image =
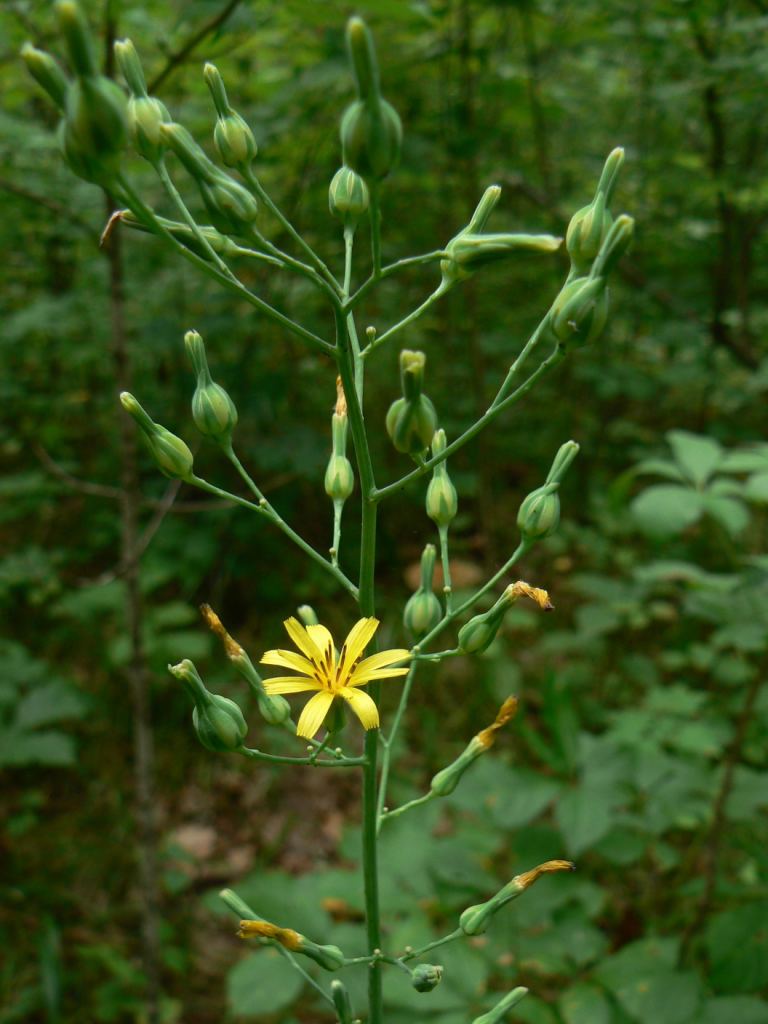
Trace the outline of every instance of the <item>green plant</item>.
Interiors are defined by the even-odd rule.
[[[368,977],[368,1020],[382,1022],[384,967],[420,994],[447,991],[449,1004],[430,994],[431,1012],[455,1011],[460,996],[480,1013],[476,1024],[499,1022],[526,993],[521,985],[502,998],[476,989],[471,945],[452,955],[444,946],[481,933],[504,904],[526,892],[543,873],[572,869],[570,862],[549,857],[539,866],[516,874],[506,886],[482,879],[494,895],[454,916],[455,928],[434,939],[390,935],[385,953],[380,910],[397,911],[396,893],[382,894],[378,858],[390,835],[411,852],[418,845],[395,819],[437,798],[450,797],[469,767],[490,749],[500,728],[513,717],[517,703],[508,697],[493,722],[471,739],[462,754],[433,778],[429,791],[391,810],[386,804],[392,757],[418,670],[453,657],[482,653],[493,641],[508,607],[522,596],[551,608],[547,593],[520,581],[507,586],[490,611],[477,613],[459,630],[457,647],[432,650],[437,637],[477,607],[536,542],[552,534],[560,521],[559,481],[579,448],[571,441],[560,447],[545,483],[522,502],[518,517],[520,542],[496,573],[459,603],[454,603],[448,533],[459,500],[447,471],[447,459],[496,421],[572,351],[595,340],[607,326],[609,277],[631,241],[634,221],[625,214],[614,219],[608,207],[624,156],[617,148],[609,156],[592,202],[574,217],[566,239],[571,265],[560,292],[512,363],[488,409],[450,443],[439,428],[439,412],[425,392],[425,355],[408,349],[400,353],[402,395],[393,401],[384,424],[395,448],[415,464],[396,481],[378,486],[364,410],[366,371],[375,352],[446,294],[486,266],[521,254],[554,254],[563,240],[547,234],[490,233],[485,229],[501,194],[497,186],[488,187],[466,226],[433,253],[382,263],[381,217],[384,182],[398,162],[402,133],[399,117],[382,93],[372,36],[358,17],[348,22],[347,39],[358,95],[341,120],[344,166],[331,182],[330,209],[343,223],[345,258],[340,280],[300,235],[268,195],[254,169],[257,145],[247,122],[232,108],[218,69],[208,64],[204,72],[216,109],[214,144],[220,163],[239,172],[239,179],[221,169],[148,92],[138,54],[127,39],[114,48],[130,97],[98,72],[88,25],[74,0],[59,0],[56,7],[74,77],[67,77],[49,55],[28,46],[23,53],[28,67],[63,115],[59,131],[63,156],[76,175],[101,187],[126,207],[113,217],[105,235],[118,223],[156,235],[178,254],[241,300],[328,359],[337,381],[331,455],[323,485],[334,506],[330,558],[315,549],[284,519],[242,463],[235,449],[236,406],[212,375],[201,336],[190,331],[185,338],[197,379],[191,410],[199,433],[216,444],[251,494],[247,499],[198,476],[191,447],[148,415],[131,393],[120,396],[124,408],[134,419],[163,474],[238,505],[281,532],[326,574],[361,617],[337,652],[332,636],[307,605],[285,623],[298,651],[271,650],[260,660],[295,674],[264,680],[249,656],[208,608],[205,619],[222,640],[227,657],[249,686],[267,725],[309,742],[306,757],[244,746],[247,724],[237,703],[209,691],[188,658],[170,670],[184,683],[194,703],[193,725],[202,743],[210,750],[234,752],[257,762],[363,772],[362,855],[366,953],[350,956],[344,942],[316,941],[322,934],[288,919],[287,886],[272,921],[232,891],[221,894],[227,906],[241,918],[240,936],[270,946],[269,952],[242,961],[229,978],[234,1009],[250,1013],[254,976],[259,977],[257,1012],[276,1011],[289,1004],[305,980],[343,1024],[352,1024],[352,1007],[342,981],[329,988],[303,967],[303,957],[327,972],[362,966]],[[420,588],[407,604],[404,624],[414,643],[363,657],[376,631],[376,549],[378,508],[406,486],[431,474],[424,510],[437,527],[443,578],[443,602],[433,591],[436,548],[425,545]],[[379,283],[407,268],[439,265],[440,281],[425,301],[382,332],[369,326],[362,344],[356,321],[365,300]],[[300,277],[325,304],[333,340],[286,315],[247,285],[252,266],[290,272]],[[130,175],[124,155],[128,139],[156,173],[176,220],[154,210]],[[350,437],[361,491],[359,569],[346,571],[342,512],[357,482],[346,453]],[[363,217],[371,228],[371,271],[356,289],[352,283],[355,233]],[[386,735],[379,727],[378,697],[381,680],[404,676],[400,702]],[[210,224],[199,224],[167,166],[173,154],[195,184]],[[347,704],[367,729],[362,751],[349,753],[341,746]],[[290,255],[267,238],[258,222],[262,204],[295,245],[298,255]],[[316,690],[295,725],[283,694]],[[444,964],[413,964],[439,947]],[[524,367],[546,351],[526,377]]]

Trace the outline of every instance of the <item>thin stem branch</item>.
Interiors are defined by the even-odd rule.
[[[437,794],[431,791],[419,797],[415,798],[403,805],[390,811],[384,810],[379,819],[379,830],[384,821],[397,817],[409,810],[426,803],[436,798]]]
[[[421,957],[431,950],[465,936],[461,928],[457,929],[445,936],[408,953],[403,955],[400,959],[404,962]]]
[[[351,758],[345,757],[330,759],[317,759],[314,753],[306,757],[297,757],[269,754],[253,748],[249,748],[242,746],[237,752],[249,758],[276,764],[281,764],[297,766],[306,765],[321,768],[350,767],[364,766],[368,763],[365,757]]]
[[[417,663],[414,659],[411,663],[405,680],[396,712],[387,738],[380,736],[383,747],[381,775],[377,805],[377,832],[381,827],[381,823],[385,813],[386,801],[393,745],[408,703],[417,668]]]
[[[362,353],[362,358],[367,359],[371,353],[377,349],[398,332],[421,316],[429,308],[451,287],[442,281],[433,293],[418,307],[366,346]]]
[[[446,253],[442,250],[437,250],[430,253],[402,259],[394,262],[382,268],[378,276],[371,275],[355,293],[346,299],[343,307],[346,312],[356,307],[367,295],[378,282],[402,270],[415,266],[431,264],[443,259]]]

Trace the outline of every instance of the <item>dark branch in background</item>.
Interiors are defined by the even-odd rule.
[[[154,93],[174,71],[194,50],[207,36],[214,32],[224,24],[243,0],[230,0],[219,13],[213,17],[190,36],[188,40],[176,51],[168,57],[167,62],[163,69],[150,80],[148,87],[149,93]]]
[[[97,229],[70,208],[53,200],[48,197],[34,192],[6,179],[0,179],[0,189],[34,204],[44,207],[61,218],[91,235],[95,236]]]

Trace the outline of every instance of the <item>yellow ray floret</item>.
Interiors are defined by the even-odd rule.
[[[354,625],[337,654],[332,637],[326,627],[318,624],[305,626],[293,617],[285,621],[285,628],[299,652],[278,649],[267,651],[260,662],[290,670],[298,675],[276,677],[264,682],[266,693],[272,695],[317,691],[304,707],[297,726],[297,735],[311,739],[321,726],[335,698],[341,698],[347,702],[366,729],[378,728],[379,723],[378,709],[371,697],[359,688],[375,681],[405,675],[408,667],[392,667],[409,659],[411,653],[405,649],[393,649],[362,658],[380,622],[374,617],[362,618]]]

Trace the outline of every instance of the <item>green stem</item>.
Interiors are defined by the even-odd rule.
[[[445,944],[453,941],[464,936],[464,933],[461,928],[458,928],[449,934],[405,955],[401,957],[401,961],[405,962],[422,956],[433,949]]]
[[[500,403],[507,395],[514,379],[517,373],[530,353],[542,337],[549,322],[549,313],[540,322],[511,366],[506,377],[492,403],[492,408]]]
[[[396,333],[418,318],[451,287],[442,281],[437,289],[419,306],[397,323],[391,327],[367,346],[362,353],[362,358],[367,359],[371,353],[377,349]]]
[[[383,811],[379,819],[379,830],[384,821],[397,817],[409,810],[413,808],[424,804],[436,798],[437,795],[431,791],[417,798],[416,798],[397,808],[390,811]]]
[[[452,586],[449,561],[448,530],[447,526],[438,526],[440,545],[441,562],[444,580],[443,590],[445,597],[445,603],[446,613],[450,613],[452,606]]]
[[[525,396],[537,382],[542,377],[565,357],[565,349],[559,344],[530,376],[518,388],[496,405],[492,404],[480,419],[446,447],[441,453],[425,461],[423,465],[412,471],[393,483],[375,491],[373,497],[376,503],[397,492],[410,482],[417,479],[458,450],[471,440],[504,411]]]
[[[375,481],[362,410],[355,381],[355,354],[351,346],[346,316],[339,310],[336,314],[337,350],[338,367],[347,400],[350,427],[361,483],[361,541],[358,602],[362,616],[372,616],[375,611],[375,571],[377,504],[371,497],[375,489]],[[363,771],[363,861],[368,950],[372,954],[381,944],[377,851],[377,730],[368,730],[365,739],[365,763]],[[381,964],[373,961],[369,973],[369,1024],[383,1024]],[[370,687],[373,700],[377,701],[379,685]]]
[[[407,707],[417,668],[417,663],[414,659],[411,664],[402,689],[399,703],[388,736],[381,738],[383,748],[382,765],[376,816],[377,826],[377,831],[380,830],[382,820],[385,812],[386,800],[393,744],[399,730],[402,719]]]
[[[327,296],[333,305],[339,305],[339,298],[335,291],[313,268],[289,255],[265,238],[261,232],[252,227],[250,233],[252,242],[260,246],[279,261],[282,266],[293,270],[313,283],[321,292]]]
[[[249,165],[245,165],[239,169],[247,183],[297,244],[304,252],[316,269],[333,288],[336,293],[340,293],[339,284],[332,273],[324,262],[293,226],[288,219],[280,210],[263,187]]]
[[[241,747],[238,752],[247,757],[276,764],[295,765],[308,765],[325,768],[365,766],[366,762],[365,757],[353,758],[336,758],[332,760],[326,759],[317,760],[315,754],[301,758],[284,755],[277,755],[269,754],[253,748]]]
[[[358,597],[358,589],[339,568],[335,566],[312,547],[284,521],[264,497],[232,453],[239,471],[253,492],[259,499],[259,505],[224,490],[194,475],[188,482],[203,490],[228,500],[265,516],[315,562],[331,574],[356,601]]]
[[[356,292],[345,300],[343,307],[345,312],[355,308],[373,288],[377,282],[391,276],[401,270],[415,266],[432,264],[445,258],[445,251],[437,250],[430,253],[398,260],[382,268],[378,276],[371,275]]]
[[[370,189],[370,214],[372,257],[373,268],[372,275],[375,279],[379,279],[381,275],[381,226],[380,193],[379,185],[372,183]]]
[[[321,338],[292,320],[254,294],[235,278],[229,278],[202,258],[188,249],[174,238],[172,234],[161,224],[153,212],[131,187],[122,174],[118,180],[132,210],[147,226],[154,233],[165,238],[176,251],[206,274],[222,284],[282,327],[330,355],[334,353],[334,347]]]

